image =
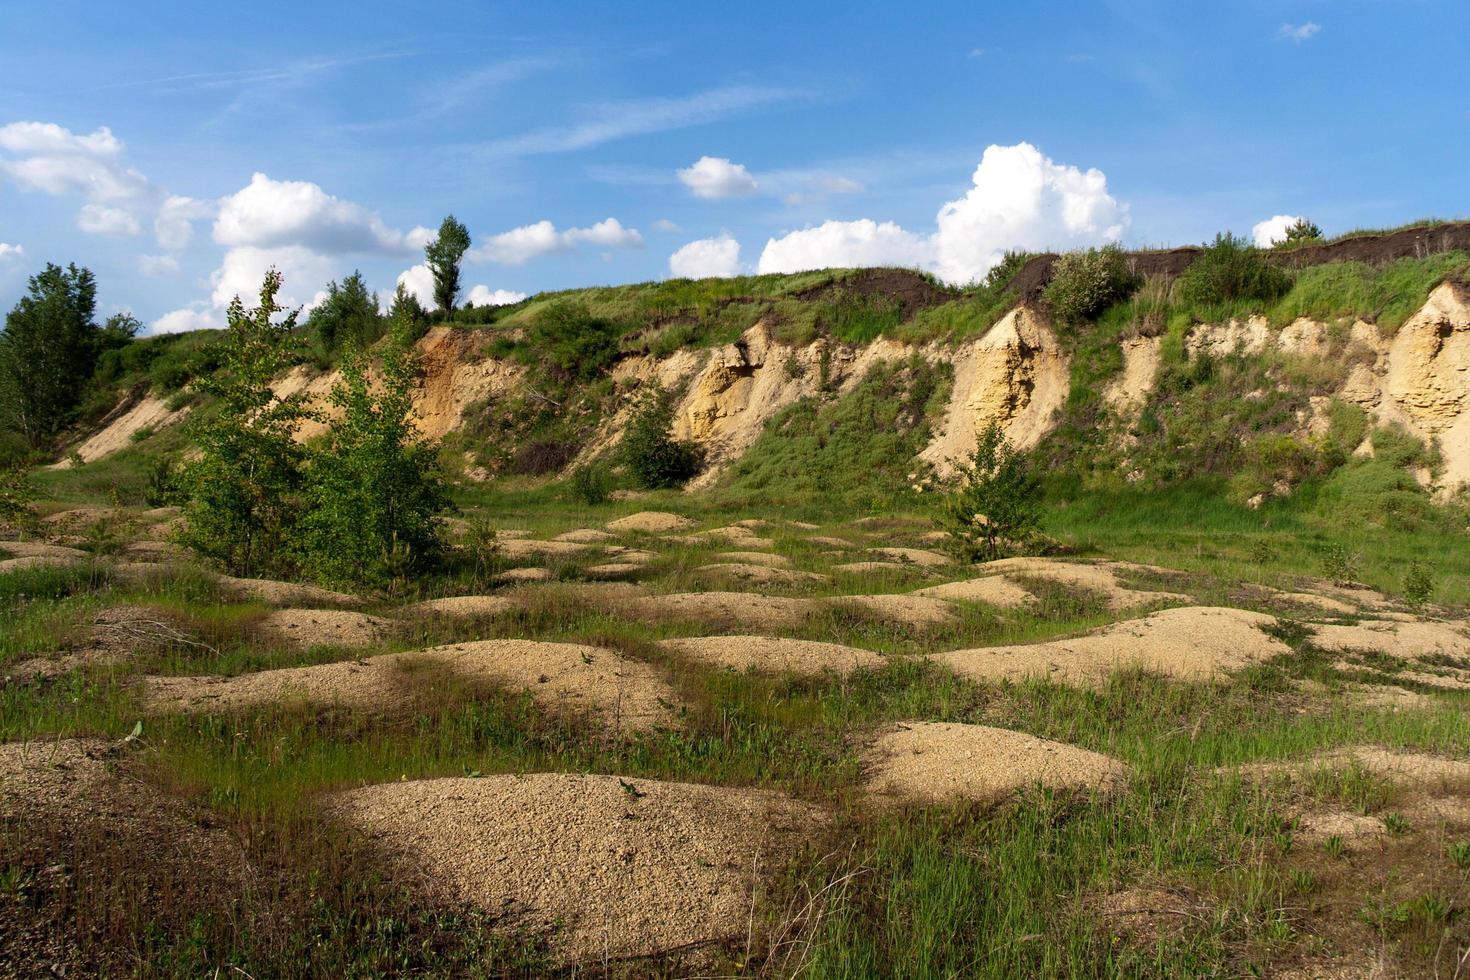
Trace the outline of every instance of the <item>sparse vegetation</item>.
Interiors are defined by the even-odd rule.
[[[1026,550],[1037,531],[1041,508],[1041,488],[1025,456],[1008,443],[1000,426],[992,422],[979,434],[975,451],[959,465],[953,488],[944,498],[942,526],[948,535],[950,549],[963,561],[971,562],[991,560]]]
[[[694,443],[678,440],[672,437],[674,402],[672,394],[654,384],[642,392],[625,428],[620,453],[624,464],[638,485],[648,489],[666,488],[681,485],[695,475],[700,463],[698,448]]]

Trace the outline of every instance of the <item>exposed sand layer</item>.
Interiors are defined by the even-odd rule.
[[[242,600],[255,601],[278,606],[349,606],[362,604],[358,597],[305,584],[265,579],[243,578],[219,576],[216,580],[221,589]]]
[[[894,725],[881,733],[865,757],[868,791],[876,795],[928,802],[962,799],[994,802],[1036,784],[1050,789],[1113,791],[1125,782],[1129,768],[1108,756],[1020,732],[987,726],[947,723],[911,722]]]
[[[713,557],[720,562],[734,562],[747,564],[762,565],[773,568],[785,568],[790,566],[790,560],[781,555],[758,551],[730,551],[717,553]]]
[[[827,576],[818,573],[771,567],[766,565],[744,562],[722,562],[700,566],[696,571],[700,576],[729,580],[751,585],[777,585],[788,586],[828,582]]]
[[[683,530],[694,526],[695,522],[679,515],[666,512],[645,511],[612,521],[605,526],[608,531],[619,533],[642,533],[655,534]]]
[[[1011,558],[984,563],[978,567],[983,573],[1028,576],[1046,579],[1068,586],[1100,593],[1106,597],[1110,610],[1121,611],[1168,601],[1187,601],[1189,597],[1177,593],[1136,590],[1125,587],[1120,583],[1117,575],[1118,571],[1158,571],[1121,563],[1084,564],[1045,558]]]
[[[881,547],[868,549],[874,553],[896,562],[911,564],[924,568],[934,568],[947,566],[953,564],[954,560],[949,556],[933,551],[923,549],[896,547]]]
[[[561,714],[595,714],[611,730],[635,730],[674,725],[679,697],[654,668],[606,649],[582,645],[524,640],[488,640],[319,665],[257,672],[230,677],[152,677],[145,680],[145,702],[151,710],[196,713],[224,712],[288,702],[303,702],[390,709],[412,701],[414,676],[428,667],[445,669],[460,679],[485,682],[512,691],[528,691],[541,709]]]
[[[852,607],[866,614],[890,621],[919,628],[932,628],[948,624],[955,619],[954,607],[944,601],[926,596],[911,594],[880,594],[838,597],[828,601],[835,605]]]
[[[88,558],[88,553],[76,548],[36,541],[0,541],[0,554],[10,558],[23,558],[34,557],[78,560]]]
[[[412,615],[425,615],[458,618],[475,618],[496,616],[515,608],[515,603],[503,597],[490,595],[467,595],[448,597],[422,601],[403,608],[401,612]]]
[[[638,600],[637,610],[645,615],[681,620],[693,620],[709,624],[754,628],[797,627],[820,607],[815,600],[768,596],[752,593],[715,591],[694,593],[674,593],[644,597]]]
[[[568,531],[554,536],[551,540],[559,542],[567,542],[587,544],[592,544],[604,542],[612,539],[616,536],[606,531],[587,528],[581,528]]]
[[[945,600],[979,602],[1006,608],[1021,607],[1035,602],[1036,598],[1032,593],[1004,576],[992,576],[983,578],[951,582],[918,590],[913,594]]]
[[[1434,793],[1439,792],[1463,793],[1470,788],[1470,761],[1448,758],[1431,754],[1371,745],[1327,751],[1302,760],[1248,764],[1239,768],[1240,775],[1250,778],[1262,778],[1283,775],[1297,780],[1315,772],[1357,768],[1403,789]]]
[[[1410,621],[1363,620],[1355,625],[1322,625],[1313,627],[1312,643],[1319,648],[1333,652],[1372,651],[1408,660],[1421,660],[1427,657],[1470,657],[1470,637],[1461,629],[1447,623],[1424,621]]]
[[[1290,647],[1261,630],[1276,621],[1270,616],[1238,609],[1210,607],[1183,607],[1159,611],[1143,618],[1117,623],[1081,637],[1019,646],[969,649],[931,655],[932,659],[969,678],[983,681],[1020,680],[1030,677],[1046,677],[1060,682],[1094,686],[1101,684],[1118,669],[1141,669],[1182,680],[1207,680],[1289,651]]]
[[[844,675],[860,669],[877,669],[885,663],[885,657],[871,651],[830,643],[754,635],[681,638],[662,641],[661,645],[704,664],[729,669],[816,676],[829,672]]]
[[[554,953],[561,963],[643,955],[745,937],[760,889],[758,876],[775,867],[825,815],[817,808],[772,792],[595,775],[543,774],[425,780],[375,785],[342,794],[333,805],[348,821],[370,832],[393,858],[400,871],[451,900],[470,903],[531,930],[551,930]]]
[[[272,611],[257,626],[268,638],[302,650],[322,646],[358,647],[376,644],[392,634],[397,626],[393,621],[348,610],[291,609]]]
[[[849,540],[837,537],[829,536],[813,536],[806,539],[809,543],[828,548],[842,550],[850,550],[859,547]]]

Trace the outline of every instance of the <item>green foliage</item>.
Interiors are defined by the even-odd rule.
[[[454,311],[460,287],[460,262],[472,242],[467,228],[451,214],[443,220],[436,238],[425,246],[426,263],[434,279],[434,300],[439,309],[448,314]]]
[[[396,334],[384,352],[377,379],[370,377],[368,354],[360,347],[352,348],[342,360],[341,378],[328,399],[337,411],[324,445],[312,457],[306,485],[306,511],[301,521],[301,565],[312,575],[329,582],[385,588],[398,579],[427,572],[439,561],[442,549],[439,515],[450,507],[446,487],[438,466],[436,449],[421,439],[413,423],[413,386],[419,371],[412,344],[405,334]]]
[[[180,470],[178,462],[172,455],[162,454],[153,458],[148,467],[147,483],[144,492],[144,501],[152,508],[177,504],[181,499]]]
[[[1293,488],[1309,477],[1322,475],[1334,465],[1333,458],[1317,440],[1305,440],[1288,432],[1267,432],[1250,441],[1243,447],[1242,460],[1230,483],[1233,497],[1243,502],[1259,494],[1271,492],[1279,482]]]
[[[1226,232],[1217,235],[1213,243],[1206,246],[1180,277],[1176,289],[1181,300],[1197,309],[1216,307],[1242,300],[1273,301],[1286,294],[1291,287],[1291,279],[1284,271],[1267,263],[1259,250],[1245,239]]]
[[[617,323],[591,315],[585,303],[564,299],[542,307],[526,328],[526,343],[517,348],[517,356],[541,364],[560,387],[589,381],[603,374],[617,357],[621,328]]]
[[[408,291],[401,281],[397,286],[388,313],[389,322],[399,324],[398,329],[402,330],[412,339],[416,340],[426,332],[430,318],[415,294]]]
[[[1026,457],[1008,443],[999,425],[992,422],[979,434],[975,451],[960,464],[953,488],[947,493],[943,502],[941,525],[949,536],[948,546],[962,561],[994,560],[1009,552],[1024,550],[1037,532],[1041,508],[1041,489]]]
[[[1328,321],[1345,317],[1362,317],[1377,324],[1382,331],[1391,332],[1421,308],[1430,292],[1446,279],[1470,274],[1470,256],[1460,250],[1418,258],[1404,258],[1377,267],[1355,262],[1339,262],[1307,267],[1295,273],[1295,281],[1291,290],[1271,312],[1272,323],[1286,324],[1300,316]]]
[[[1312,244],[1320,244],[1324,242],[1325,237],[1320,227],[1305,218],[1298,218],[1292,225],[1287,228],[1284,238],[1275,246],[1288,248]]]
[[[1367,412],[1358,405],[1335,398],[1329,402],[1326,415],[1328,421],[1327,442],[1339,462],[1347,460],[1362,442],[1368,432],[1369,418]]]
[[[700,450],[694,443],[676,440],[672,436],[674,401],[672,394],[656,385],[642,392],[625,429],[620,449],[622,460],[638,485],[650,489],[677,486],[687,481],[697,472],[701,462]]]
[[[1103,248],[1069,252],[1059,257],[1054,265],[1051,279],[1044,290],[1044,296],[1055,320],[1063,324],[1074,325],[1094,317],[1112,304],[1126,297],[1136,285],[1136,278],[1128,269],[1126,257],[1119,246],[1110,245]]]
[[[313,309],[308,318],[306,327],[314,346],[324,357],[331,358],[344,349],[352,346],[369,347],[382,335],[384,328],[383,318],[379,313],[378,296],[369,290],[360,272],[355,271],[339,284],[334,281],[328,284],[326,299]]]
[[[1005,290],[1017,274],[1035,254],[1022,250],[1006,250],[1003,254],[1001,260],[988,271],[980,283],[982,290],[997,292]]]
[[[1430,453],[1424,442],[1410,432],[1398,422],[1376,428],[1371,432],[1370,441],[1374,451],[1374,457],[1396,467],[1408,467],[1425,465],[1430,462]]]
[[[612,488],[612,476],[607,466],[599,462],[591,462],[578,467],[571,475],[570,488],[574,497],[589,506],[599,505],[608,501]]]
[[[897,298],[871,293],[856,293],[843,290],[832,300],[824,318],[826,327],[832,337],[845,343],[866,344],[893,330],[903,321],[903,306]]]
[[[1444,526],[1449,515],[1434,506],[1429,495],[1410,474],[1400,467],[1379,459],[1352,461],[1335,471],[1324,483],[1317,496],[1317,506],[1321,512],[1347,525],[1405,531]]]
[[[1430,567],[1423,561],[1417,559],[1411,562],[1405,574],[1403,590],[1406,599],[1412,604],[1419,607],[1426,605],[1433,596],[1435,582]]]
[[[27,528],[36,521],[30,506],[35,497],[35,490],[30,481],[28,471],[23,462],[0,467],[0,527]]]
[[[300,351],[294,336],[297,315],[293,312],[277,323],[272,317],[283,309],[275,302],[282,276],[272,268],[264,278],[257,307],[247,312],[237,296],[228,309],[229,328],[221,345],[221,369],[196,379],[195,389],[216,401],[211,410],[194,416],[189,431],[200,455],[185,467],[180,482],[188,496],[186,525],[179,538],[184,545],[235,574],[250,575],[286,569],[298,514],[303,452],[292,436],[297,424],[308,414],[300,394],[277,400],[271,386],[273,379],[300,361]]]
[[[118,320],[106,333],[95,323],[96,285],[92,272],[73,264],[65,269],[49,263],[42,272],[30,278],[27,293],[7,315],[4,331],[0,333],[0,405],[6,424],[20,431],[33,449],[48,449],[58,434],[71,422],[104,345],[115,341],[128,324]]]

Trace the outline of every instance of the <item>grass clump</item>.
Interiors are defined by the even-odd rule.
[[[1226,232],[1217,235],[1213,243],[1206,246],[1180,277],[1177,288],[1181,301],[1195,308],[1217,308],[1241,301],[1271,302],[1286,294],[1291,287],[1290,277],[1283,271],[1265,261],[1260,251],[1245,239]]]
[[[1390,334],[1422,307],[1427,295],[1444,280],[1470,273],[1470,256],[1461,251],[1450,251],[1422,258],[1404,258],[1377,267],[1357,262],[1340,262],[1308,267],[1296,272],[1293,286],[1271,313],[1273,322],[1287,323],[1301,316],[1328,321],[1346,317],[1362,317],[1378,325],[1380,331]]]

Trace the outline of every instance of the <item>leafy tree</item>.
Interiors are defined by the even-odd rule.
[[[96,285],[92,272],[73,264],[64,269],[49,262],[44,270],[29,280],[28,292],[7,315],[4,331],[0,333],[0,402],[10,424],[22,434],[33,449],[47,448],[72,418],[99,355],[99,329],[95,321]]]
[[[656,385],[643,393],[625,429],[621,447],[623,461],[640,486],[650,489],[676,486],[685,482],[697,472],[701,462],[699,449],[694,443],[674,440],[671,435],[674,404],[670,393]]]
[[[451,507],[434,446],[422,439],[413,424],[412,392],[419,368],[411,340],[397,322],[376,378],[369,377],[369,357],[361,346],[351,348],[342,360],[341,379],[329,397],[337,412],[325,444],[313,457],[307,483],[307,510],[302,523],[302,564],[312,574],[327,581],[379,587],[389,586],[394,579],[429,569],[442,553],[440,515]]]
[[[388,314],[389,320],[401,324],[411,337],[415,340],[423,334],[428,324],[428,314],[414,294],[408,291],[401,281],[397,286]]]
[[[134,340],[143,328],[143,324],[129,311],[109,316],[97,332],[95,339],[95,347],[96,353],[94,361],[110,351],[122,349]]]
[[[369,346],[382,335],[382,317],[379,312],[377,295],[369,290],[360,272],[355,271],[339,284],[334,281],[328,284],[326,299],[312,311],[307,320],[307,327],[318,350],[328,357],[351,345]]]
[[[1070,252],[1059,257],[1054,266],[1051,280],[1046,287],[1044,295],[1053,315],[1059,323],[1074,324],[1094,317],[1113,303],[1126,297],[1137,285],[1136,278],[1129,270],[1125,255],[1117,245],[1111,245],[1104,248]]]
[[[471,241],[468,229],[451,214],[442,221],[437,238],[425,247],[426,262],[434,278],[434,297],[436,305],[447,314],[454,310],[460,287],[460,263],[465,252],[469,249]]]
[[[1266,262],[1260,250],[1245,239],[1227,232],[1218,235],[1187,268],[1178,280],[1176,290],[1181,299],[1197,308],[1215,306],[1239,300],[1272,301],[1290,290],[1291,280],[1285,272]]]
[[[1025,456],[1007,442],[999,425],[992,422],[979,436],[976,449],[960,467],[957,484],[944,501],[941,525],[948,533],[951,550],[964,561],[992,560],[1003,556],[1007,550],[1023,546],[1036,534],[1040,513],[1040,485]]]
[[[180,473],[180,486],[187,496],[181,543],[234,574],[250,575],[289,569],[289,550],[299,515],[302,466],[305,450],[292,438],[299,422],[310,415],[301,392],[279,399],[272,388],[271,380],[301,361],[300,347],[294,336],[297,314],[294,310],[278,322],[272,318],[283,309],[275,302],[283,277],[273,268],[265,275],[256,309],[246,311],[238,297],[229,305],[227,332],[218,349],[220,369],[196,378],[195,389],[216,399],[210,411],[196,413],[190,425],[198,456]]]
[[[1292,246],[1322,242],[1325,237],[1320,227],[1304,218],[1299,219],[1286,229],[1285,236],[1277,245]]]

